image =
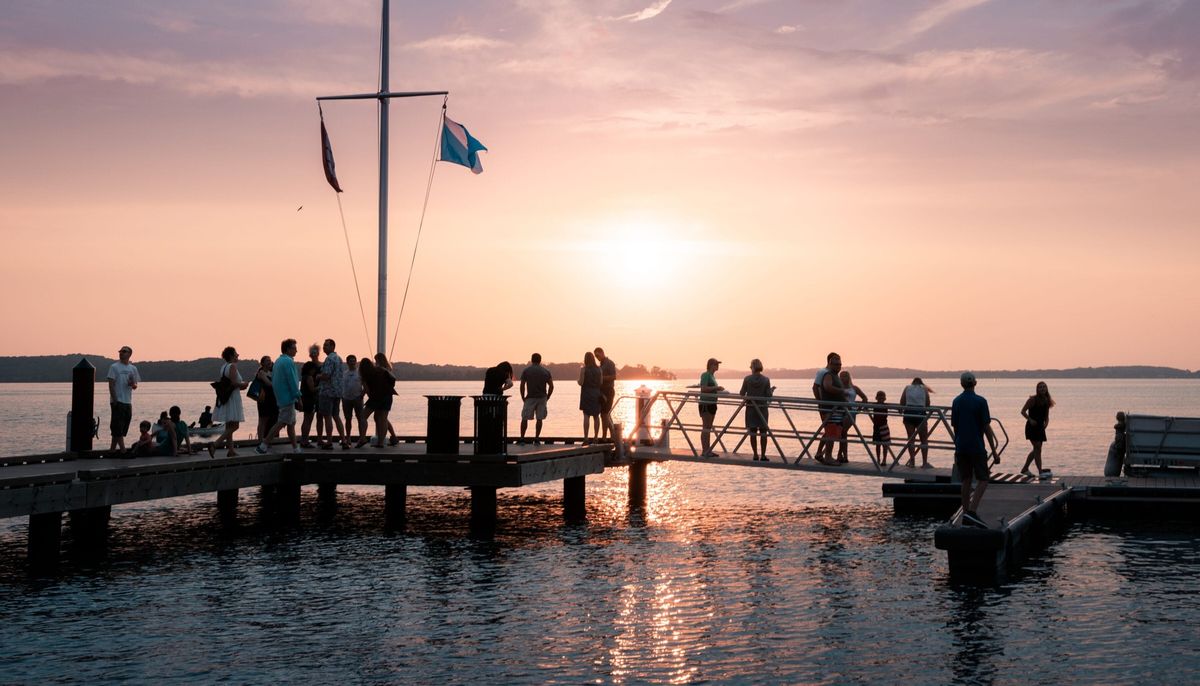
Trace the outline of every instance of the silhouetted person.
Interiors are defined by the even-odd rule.
[[[493,367],[486,369],[482,395],[502,395],[504,391],[511,388],[513,384],[512,379],[514,374],[512,365],[508,362],[504,361]]]
[[[200,415],[198,419],[198,424],[199,428],[209,428],[213,423],[212,407],[206,405],[204,410]]]
[[[132,350],[128,345],[119,349],[119,360],[110,366],[106,376],[109,391],[111,416],[110,423],[111,442],[110,451],[124,452],[126,447],[124,440],[127,434],[132,417],[132,392],[141,381],[137,368],[131,362]]]
[[[523,401],[520,430],[522,443],[524,443],[529,420],[535,418],[535,444],[540,438],[545,417],[546,419],[548,401],[554,390],[554,386],[551,372],[541,364],[542,358],[539,353],[532,353],[529,365],[523,370],[520,380],[520,394]]]
[[[755,461],[768,461],[766,454],[767,445],[766,441],[768,426],[768,402],[764,400],[747,400],[745,407],[745,424]],[[774,390],[769,378],[764,375],[762,362],[756,358],[750,362],[751,374],[746,376],[739,392],[741,396],[752,398],[771,398]],[[759,447],[761,440],[761,458]]]
[[[1021,414],[1026,419],[1025,436],[1031,443],[1032,448],[1020,473],[1032,476],[1029,470],[1030,463],[1036,463],[1039,478],[1047,478],[1048,474],[1043,468],[1042,457],[1042,447],[1047,438],[1046,431],[1050,408],[1055,405],[1045,382],[1039,382],[1036,386],[1035,395],[1029,397],[1021,410]]]
[[[611,412],[615,398],[615,381],[617,377],[617,368],[615,362],[607,356],[602,347],[595,347],[594,354],[599,363],[601,372],[601,419],[603,430],[603,438],[608,438],[615,441]]]
[[[288,437],[294,453],[300,453],[302,448],[297,444],[295,429],[297,404],[300,400],[300,381],[294,358],[298,351],[296,340],[289,338],[281,342],[281,354],[271,369],[272,385],[278,411],[277,420],[261,438],[261,442],[256,448],[256,453],[265,454],[269,451],[269,441],[277,435],[280,429],[286,427]]]
[[[987,486],[990,475],[988,460],[988,451],[984,444],[985,435],[994,454],[996,439],[990,425],[990,414],[987,400],[975,393],[976,380],[974,374],[968,371],[961,375],[960,381],[964,391],[953,400],[951,420],[955,433],[955,463],[961,479],[961,501],[963,510],[962,525],[988,528],[986,523],[978,516],[977,510]],[[972,492],[972,480],[979,482]]]

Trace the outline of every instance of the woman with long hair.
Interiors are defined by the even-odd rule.
[[[228,379],[234,389],[227,400],[217,406],[213,414],[214,421],[224,422],[224,429],[219,438],[207,446],[210,457],[215,456],[215,450],[223,445],[227,448],[227,457],[237,457],[232,438],[234,433],[245,419],[241,393],[250,384],[243,380],[237,366],[239,355],[234,346],[227,346],[221,353],[224,364],[221,369],[220,378]]]
[[[593,435],[598,440],[600,436],[600,416],[602,409],[602,374],[593,352],[589,351],[584,356],[583,365],[580,369],[579,376],[577,381],[581,388],[579,407],[583,414],[583,443],[586,445],[592,443],[588,436],[589,417],[592,421]]]
[[[1034,394],[1028,398],[1021,410],[1021,415],[1026,419],[1025,432],[1025,438],[1031,442],[1032,448],[1020,473],[1030,476],[1034,476],[1029,470],[1030,463],[1036,463],[1039,476],[1044,474],[1042,459],[1042,446],[1047,439],[1046,432],[1050,408],[1055,405],[1045,382],[1038,382]]]
[[[392,394],[397,395],[394,389],[394,371],[392,365],[383,353],[375,353],[374,358],[376,367],[387,371],[393,377]],[[389,419],[387,426],[387,431],[390,436],[388,445],[395,446],[400,442],[393,425]]]

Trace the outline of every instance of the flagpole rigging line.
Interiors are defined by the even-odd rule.
[[[389,360],[394,356],[394,350],[397,343],[399,330],[405,307],[413,273],[429,199],[435,172],[439,146],[445,119],[448,100],[448,95],[444,100],[441,115],[438,120],[438,127],[434,139],[434,149],[427,181],[427,185],[412,255],[408,274],[391,346],[389,350]]]
[[[369,328],[365,316],[365,310],[361,293],[359,281],[348,235],[348,231],[345,218],[342,204],[340,198],[340,194],[335,193],[342,224],[343,232],[353,276],[360,313],[364,330],[364,334],[368,344],[368,348],[373,358],[373,348],[371,344]]]

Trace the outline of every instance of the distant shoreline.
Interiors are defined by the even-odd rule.
[[[18,356],[0,357],[0,383],[70,382],[72,368],[85,358],[95,367],[97,380],[102,381],[107,368],[115,360],[96,355],[72,354],[48,356]],[[1130,365],[1057,369],[1017,370],[973,370],[979,378],[1058,379],[1200,379],[1200,373],[1171,367]],[[221,364],[219,358],[203,358],[189,361],[134,361],[145,381],[213,381]],[[485,368],[466,365],[445,365],[398,362],[394,365],[397,378],[404,381],[445,381],[482,380]],[[962,370],[927,370],[863,365],[847,367],[855,377],[881,379],[922,377],[934,379],[958,377]],[[702,369],[666,369],[638,364],[623,366],[617,377],[624,380],[653,380],[698,379]],[[813,378],[817,368],[804,369],[768,369],[764,372],[773,379]],[[575,363],[545,363],[556,379],[574,381],[579,365]],[[257,368],[257,361],[241,361],[239,367],[244,377],[252,376]],[[518,378],[523,365],[513,363]],[[727,376],[733,372],[727,364],[723,371]]]

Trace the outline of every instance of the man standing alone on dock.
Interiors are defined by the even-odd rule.
[[[535,445],[540,438],[543,426],[543,422],[547,415],[547,405],[554,388],[551,372],[541,364],[542,358],[539,353],[532,353],[529,365],[522,372],[520,380],[520,392],[523,402],[520,429],[522,443],[524,443],[529,419],[536,419],[535,428]]]
[[[995,454],[996,438],[990,426],[991,419],[987,400],[975,393],[976,379],[973,372],[963,372],[960,379],[964,391],[954,399],[952,406],[951,423],[955,431],[955,462],[961,481],[962,525],[989,528],[976,512],[987,486],[990,475],[987,450],[983,442],[986,435],[991,448],[991,453]],[[972,479],[978,480],[978,485],[972,494]]]
[[[615,442],[616,437],[613,433],[613,425],[611,412],[615,398],[615,381],[617,377],[617,369],[614,361],[607,357],[603,349],[598,346],[593,352],[600,364],[601,376],[601,405],[602,439],[606,438]]]
[[[296,441],[295,429],[296,417],[296,404],[300,397],[300,379],[295,365],[294,358],[298,351],[297,340],[289,338],[281,343],[281,354],[274,364],[272,371],[272,385],[279,412],[277,421],[262,437],[260,445],[256,447],[256,453],[265,454],[269,452],[269,441],[277,435],[280,429],[286,426],[288,437],[294,453],[300,453],[301,449]]]
[[[126,450],[124,439],[127,434],[132,417],[132,391],[137,388],[140,378],[137,368],[131,364],[132,349],[127,345],[119,349],[119,360],[111,365],[106,376],[109,390],[111,415],[110,424],[111,441],[110,450],[122,452]]]

